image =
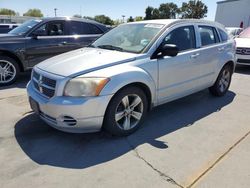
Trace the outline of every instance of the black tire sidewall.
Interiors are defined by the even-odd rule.
[[[220,72],[215,84],[210,88],[212,93],[217,96],[224,96],[227,92],[231,84],[232,76],[233,73],[231,67],[229,65],[225,65]],[[229,83],[227,87],[224,91],[225,92],[221,92],[219,87],[219,83],[222,77],[222,75],[224,71],[225,70],[227,69],[230,73],[230,78]]]
[[[5,83],[0,83],[0,86],[7,86],[13,84],[17,79],[20,73],[20,69],[18,64],[17,63],[13,58],[6,56],[1,56],[0,54],[0,60],[4,60],[9,62],[14,66],[16,70],[16,74],[14,78],[9,82]]]
[[[128,87],[121,90],[116,94],[114,96],[111,100],[109,104],[105,114],[103,128],[107,131],[113,135],[118,136],[126,136],[136,131],[141,125],[144,120],[148,110],[148,103],[147,98],[143,91],[140,88],[136,87]],[[141,119],[139,123],[132,129],[126,131],[119,128],[115,120],[115,115],[116,109],[118,105],[125,96],[129,95],[130,94],[135,94],[139,96],[142,100],[143,104],[143,111]]]

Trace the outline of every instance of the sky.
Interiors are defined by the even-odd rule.
[[[31,8],[39,8],[46,17],[54,16],[54,8],[57,8],[57,16],[72,16],[75,14],[80,14],[84,16],[90,16],[92,17],[96,15],[104,14],[110,17],[115,20],[117,19],[121,19],[123,14],[127,18],[130,16],[134,17],[137,16],[145,16],[145,10],[147,6],[152,6],[158,8],[161,3],[165,3],[172,2],[176,3],[178,6],[181,6],[182,2],[187,2],[187,0],[177,0],[173,1],[165,0],[126,0],[122,1],[118,0],[69,0],[65,1],[61,0],[0,0],[0,8],[7,8],[12,9],[20,13],[21,15]],[[217,0],[202,0],[208,7],[208,13],[206,19],[210,20],[214,20],[216,11],[216,5]]]

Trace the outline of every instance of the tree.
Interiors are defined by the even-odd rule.
[[[14,10],[3,8],[1,8],[0,11],[0,15],[8,15],[13,16],[17,14]]]
[[[116,21],[112,21],[115,23],[113,25],[117,26],[123,23],[123,21],[119,19],[114,20]]]
[[[108,25],[113,25],[114,23],[112,19],[107,16],[103,15],[98,15],[94,17],[94,20],[103,24]]]
[[[182,3],[181,12],[182,18],[193,18],[200,19],[206,17],[206,16],[208,9],[206,5],[200,0],[191,0],[187,3]]]
[[[130,16],[127,21],[128,22],[134,22],[134,18],[131,16]]]
[[[159,19],[160,18],[160,14],[159,9],[155,8],[154,10],[153,8],[152,19]]]
[[[43,15],[40,9],[30,9],[25,13],[22,15],[24,16],[39,17],[43,17]]]
[[[93,20],[95,19],[92,17],[87,16],[83,16],[84,19]]]
[[[78,18],[82,18],[82,16],[78,14],[74,14],[76,15],[73,15],[73,17]]]
[[[148,6],[145,11],[146,16],[145,16],[144,20],[151,20],[153,16],[153,12],[154,8],[149,6]]]
[[[135,19],[135,21],[142,21],[143,19],[143,17],[141,16],[136,16]]]
[[[159,12],[161,20],[162,19],[175,19],[178,13],[179,13],[179,9],[177,5],[174,3],[164,3],[166,4],[161,4],[159,8]]]

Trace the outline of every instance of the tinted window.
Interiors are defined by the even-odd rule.
[[[199,26],[199,30],[201,39],[201,42],[202,46],[205,46],[217,43],[219,42],[217,34],[214,28],[213,27],[205,26]]]
[[[89,34],[102,34],[103,32],[96,26],[92,24],[89,24],[90,32]]]
[[[179,49],[181,51],[192,49],[193,49],[196,47],[195,36],[194,27],[192,26],[185,26],[176,29],[170,32],[166,37],[164,43],[167,44],[175,44]]]
[[[81,22],[73,21],[70,23],[70,34],[73,35],[79,35],[83,34],[83,24]]]
[[[228,40],[228,38],[229,38],[227,33],[220,29],[218,29],[220,34],[221,39],[223,42]]]
[[[70,30],[70,34],[73,35],[80,35],[97,34],[102,34],[102,32],[99,28],[92,24],[82,22],[72,21],[71,23]]]
[[[64,23],[62,22],[51,22],[44,24],[37,29],[32,33],[34,33],[39,36],[53,36],[64,35]]]
[[[82,27],[83,33],[81,34],[93,34],[90,32],[90,28],[88,23],[82,23]]]

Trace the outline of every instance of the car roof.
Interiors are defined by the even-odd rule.
[[[88,23],[96,24],[104,26],[106,25],[100,23],[93,20],[91,20],[83,18],[68,17],[64,16],[66,17],[45,17],[40,19],[40,20],[45,21],[56,21],[65,20],[78,21]]]
[[[237,27],[226,27],[226,29],[241,29],[243,28]]]
[[[195,24],[193,23],[203,24],[207,24],[218,27],[223,28],[225,28],[225,26],[217,22],[205,20],[199,19],[158,19],[154,20],[148,20],[136,22],[132,22],[128,24],[132,24],[137,23],[154,24],[161,24],[169,26],[176,25],[174,24],[188,23]]]

